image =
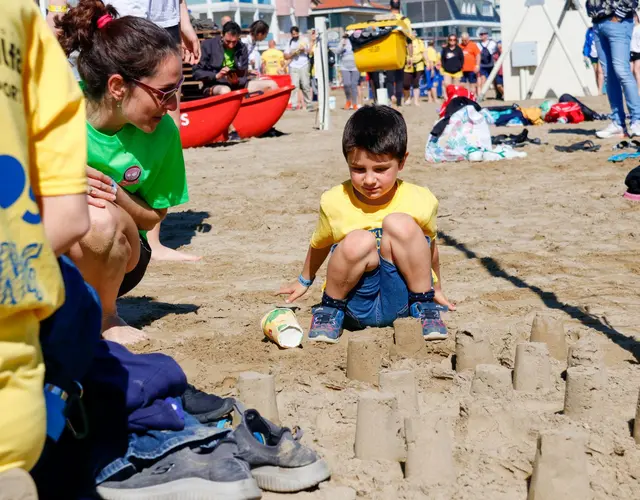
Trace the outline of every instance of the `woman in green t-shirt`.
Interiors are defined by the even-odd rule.
[[[67,54],[79,50],[77,63],[87,101],[88,165],[89,188],[88,197],[91,225],[89,233],[70,251],[70,255],[81,271],[85,280],[97,290],[103,306],[103,334],[105,338],[123,343],[134,342],[144,337],[140,331],[128,326],[117,314],[116,299],[136,286],[143,276],[152,254],[144,235],[164,218],[168,208],[188,201],[186,177],[179,132],[171,117],[166,114],[178,106],[176,95],[182,82],[182,63],[179,49],[167,31],[144,19],[128,16],[119,19],[114,8],[94,0],[81,0],[77,5],[56,21],[60,42]]]

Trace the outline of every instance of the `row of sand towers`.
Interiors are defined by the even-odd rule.
[[[364,460],[382,460],[404,462],[405,479],[428,487],[454,483],[456,478],[451,425],[443,416],[419,415],[417,386],[414,372],[410,370],[380,370],[380,352],[371,336],[366,333],[350,336],[347,352],[347,378],[378,385],[379,389],[359,393],[354,449],[356,458]],[[607,376],[603,355],[593,338],[585,337],[568,348],[562,322],[539,314],[533,322],[529,341],[517,344],[513,370],[498,364],[491,351],[489,338],[483,334],[461,331],[456,336],[454,367],[457,372],[474,370],[470,391],[472,397],[507,400],[514,392],[533,393],[552,389],[550,356],[567,364],[563,414],[577,422],[602,418],[607,394]],[[573,429],[540,432],[527,500],[588,499],[592,497],[587,470],[587,434]],[[273,421],[279,422],[274,376],[245,371],[239,377],[237,385],[240,399]],[[424,346],[420,322],[412,318],[403,318],[394,323],[394,341],[389,351],[396,356],[411,357]],[[639,394],[633,433],[636,443],[640,444],[640,398]]]

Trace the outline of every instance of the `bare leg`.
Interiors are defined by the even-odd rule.
[[[278,89],[278,85],[275,81],[268,79],[263,80],[252,80],[248,82],[247,88],[249,92],[254,92],[261,91],[265,92]]]
[[[70,250],[69,255],[78,267],[86,281],[95,288],[100,298],[103,311],[102,331],[104,338],[124,344],[137,342],[146,338],[144,333],[127,325],[117,314],[116,299],[125,274],[135,268],[140,256],[139,234],[133,219],[121,208],[111,203],[107,203],[107,207],[103,209],[90,206],[89,210],[91,222],[91,228],[84,238]]]
[[[376,269],[379,263],[376,240],[373,234],[364,230],[355,230],[347,235],[338,245],[330,258],[327,271],[327,283],[325,291],[328,296],[337,300],[343,300],[356,285],[364,273]]]
[[[603,95],[604,85],[604,72],[602,67],[599,63],[596,65],[596,78],[598,86],[599,95]]]
[[[383,222],[383,235],[381,241],[380,253],[383,258],[396,266],[404,278],[410,291],[416,293],[424,293],[432,290],[431,257],[431,250],[422,230],[410,215],[399,213],[387,215]]]

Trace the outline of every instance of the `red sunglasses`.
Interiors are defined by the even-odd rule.
[[[183,76],[176,87],[167,91],[161,90],[148,85],[138,80],[133,79],[133,82],[138,86],[152,93],[156,97],[158,98],[160,105],[164,105],[178,93],[184,81],[184,76]]]

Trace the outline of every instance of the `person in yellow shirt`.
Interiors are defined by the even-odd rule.
[[[0,36],[5,55],[4,64],[0,64],[0,81],[3,85],[0,95],[0,169],[3,177],[0,188],[0,492],[12,499],[25,493],[15,476],[31,469],[39,458],[45,439],[46,425],[45,399],[43,390],[44,366],[39,338],[40,322],[51,315],[65,301],[65,292],[57,257],[64,253],[85,234],[89,227],[87,203],[85,108],[81,92],[75,81],[65,56],[33,0],[17,0],[0,4]]]
[[[286,73],[284,53],[276,48],[276,44],[275,40],[270,40],[268,49],[262,53],[261,57],[262,59],[262,66],[261,70],[263,74],[271,76],[276,75],[282,75]]]
[[[407,61],[404,70],[404,91],[405,105],[411,104],[410,97],[410,91],[413,87],[413,99],[415,106],[420,106],[420,95],[419,84],[425,70],[425,63],[427,59],[425,46],[423,41],[417,37],[414,31],[414,38],[412,41],[412,50],[407,52]]]
[[[352,115],[344,128],[342,148],[349,167],[350,179],[324,193],[321,198],[319,219],[313,235],[304,265],[297,281],[280,289],[279,294],[287,296],[286,302],[291,303],[306,293],[324,261],[330,256],[327,272],[327,280],[321,306],[314,308],[309,340],[337,343],[344,327],[350,330],[391,326],[396,318],[410,316],[420,319],[425,340],[447,338],[447,329],[440,316],[440,309],[453,308],[442,292],[438,250],[435,240],[437,229],[436,219],[438,201],[428,189],[399,180],[398,173],[403,170],[407,155],[407,127],[402,115],[391,107],[374,105],[361,108]]]

